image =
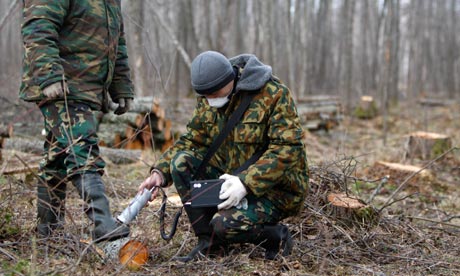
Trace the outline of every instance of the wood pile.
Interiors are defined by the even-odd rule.
[[[320,130],[322,129],[326,131],[335,127],[338,125],[341,118],[341,106],[339,98],[335,96],[325,95],[314,95],[316,96],[311,96],[300,98],[296,101],[297,108],[300,118],[302,124],[306,129],[311,130]]]
[[[163,151],[173,144],[173,137],[171,128],[172,124],[171,120],[165,118],[165,109],[161,107],[160,102],[157,98],[151,97],[142,97],[140,98],[135,98],[129,112],[118,116],[112,113],[100,114],[100,123],[98,129],[98,134],[100,141],[100,145],[111,148],[145,150],[158,150]]]

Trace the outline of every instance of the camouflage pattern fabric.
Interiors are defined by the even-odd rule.
[[[98,172],[102,174],[105,166],[105,162],[100,156],[96,131],[97,127],[97,121],[95,116],[88,105],[82,103],[72,102],[49,102],[39,107],[45,119],[46,140],[44,146],[44,158],[40,164],[41,178],[49,182],[54,179],[64,179],[68,175],[86,172]]]
[[[242,118],[219,148],[209,163],[210,167],[219,168],[221,172],[230,173],[238,168],[256,152],[262,148],[268,139],[269,143],[268,148],[258,160],[238,175],[247,188],[249,193],[258,198],[267,198],[280,212],[279,219],[298,213],[303,205],[308,185],[308,173],[306,152],[303,142],[303,132],[294,102],[287,87],[273,77],[265,85],[254,98]],[[168,150],[161,157],[154,166],[163,172],[169,186],[173,182],[171,162],[179,152],[185,151],[193,153],[194,157],[202,160],[213,140],[224,126],[232,112],[237,108],[245,91],[240,91],[232,97],[228,107],[217,109],[209,106],[205,97],[198,97],[198,102],[191,119],[187,126],[187,132]]]
[[[131,81],[123,25],[120,0],[100,0],[96,1],[84,0],[24,0],[22,32],[24,44],[23,77],[20,92],[20,98],[26,101],[41,101],[45,98],[41,90],[53,83],[66,80],[70,93],[66,99],[88,102],[95,109],[100,109],[107,91],[115,103],[120,98],[133,98],[133,86]]]
[[[209,223],[210,232],[216,233],[220,238],[225,240],[230,243],[242,243],[248,240],[248,234],[257,233],[260,229],[261,225],[266,224],[275,223],[282,219],[281,212],[270,200],[263,196],[259,198],[251,194],[246,196],[247,204],[247,208],[231,208],[228,210],[221,210],[217,212]],[[184,204],[192,199],[190,193],[190,184],[191,176],[194,171],[201,163],[201,159],[195,157],[193,152],[189,152],[183,151],[178,153],[172,161],[171,165],[172,169],[172,178],[175,186]],[[208,166],[203,174],[206,179],[216,179],[224,172],[219,168]],[[192,224],[197,222],[190,221]],[[197,208],[202,210],[205,208]]]

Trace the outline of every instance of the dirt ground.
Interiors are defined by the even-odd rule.
[[[176,234],[171,241],[161,239],[159,228],[159,199],[147,206],[131,226],[132,232],[131,238],[144,242],[148,249],[149,257],[147,264],[136,271],[129,270],[114,259],[105,259],[92,247],[80,240],[87,238],[91,226],[82,213],[82,203],[73,187],[69,184],[65,231],[45,240],[35,236],[35,178],[33,172],[0,177],[0,275],[7,275],[460,275],[460,149],[455,148],[438,160],[406,159],[404,145],[409,133],[419,130],[442,133],[451,136],[454,148],[460,145],[460,104],[455,103],[442,106],[423,108],[415,104],[399,105],[392,110],[386,120],[381,116],[366,121],[345,116],[338,127],[328,131],[308,132],[305,138],[311,172],[310,190],[301,214],[285,221],[293,236],[295,246],[291,255],[271,261],[264,261],[261,247],[249,244],[231,246],[227,255],[210,258],[204,256],[195,261],[185,264],[174,261],[172,257],[187,254],[196,242],[184,213],[180,219]],[[109,163],[104,178],[113,211],[118,215],[135,194],[139,183],[147,176],[149,165],[153,163],[158,153],[145,153],[142,162],[122,166]],[[370,206],[369,213],[359,218],[336,210],[326,201],[329,192],[345,192]],[[432,179],[416,178],[421,172],[413,176],[415,182],[404,177],[392,175],[388,178],[374,166],[377,161],[393,162],[423,167],[432,174]],[[171,192],[166,211],[166,230],[169,231],[173,217],[180,208]],[[39,157],[16,152],[3,152],[3,162],[13,162],[17,154],[34,163]],[[26,108],[21,112],[11,115],[13,119],[30,110]],[[387,128],[386,139],[384,134],[385,124]]]

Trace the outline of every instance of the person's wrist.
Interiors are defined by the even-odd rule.
[[[159,169],[153,168],[150,173],[151,173],[152,176],[155,172],[156,173],[160,176],[161,180],[161,182],[160,187],[164,187],[166,183],[166,182],[165,178],[163,174]]]

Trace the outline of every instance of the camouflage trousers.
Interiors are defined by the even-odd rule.
[[[249,242],[260,230],[264,224],[275,224],[285,217],[269,200],[263,197],[256,197],[250,193],[245,197],[248,205],[241,208],[233,207],[229,209],[216,211],[209,223],[210,230],[217,236],[229,243],[240,243]],[[196,170],[201,163],[201,159],[197,158],[193,152],[187,152],[183,151],[178,153],[173,159],[171,163],[171,173],[172,179],[181,198],[184,204],[190,200],[190,181]],[[200,179],[216,179],[225,172],[220,168],[207,166]]]
[[[54,179],[62,180],[69,176],[86,172],[98,172],[102,174],[105,166],[105,162],[100,156],[100,151],[98,145],[98,138],[96,133],[97,127],[97,120],[94,113],[87,104],[76,102],[67,102],[60,101],[56,102],[47,102],[39,107],[44,117],[44,122],[46,133],[46,139],[44,145],[44,157],[40,165],[40,177],[47,182],[51,182]]]

